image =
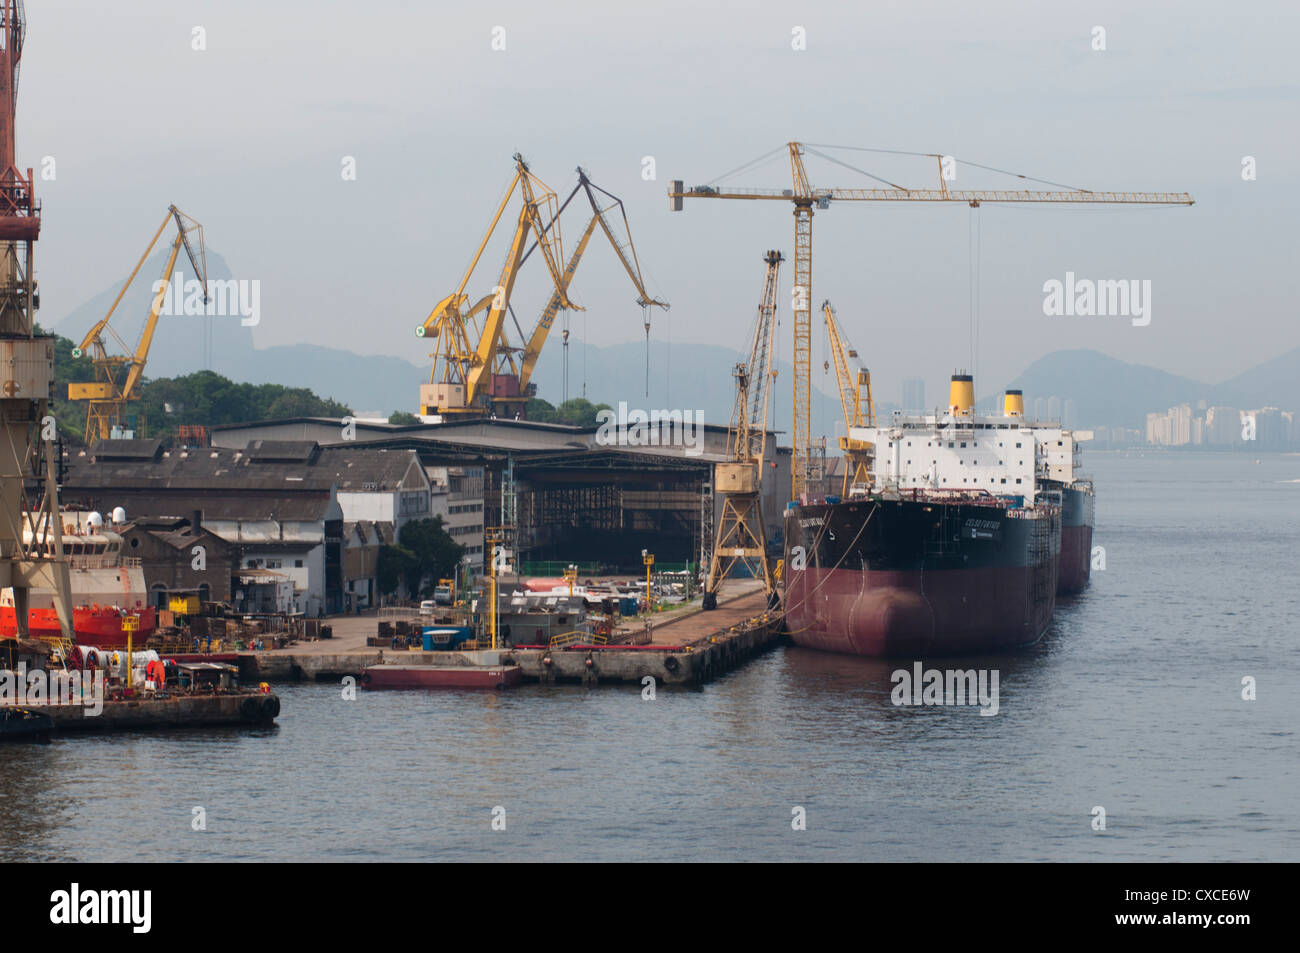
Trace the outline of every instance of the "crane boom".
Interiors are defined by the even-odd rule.
[[[842,333],[831,304],[828,299],[822,305],[845,421],[846,435],[838,440],[846,461],[842,490],[843,495],[848,496],[854,487],[864,487],[869,483],[874,455],[874,444],[853,437],[854,428],[875,427],[875,414],[870,381],[870,372],[860,366],[855,375],[850,369],[848,359],[857,357],[857,353]]]
[[[526,389],[546,339],[557,315],[562,307],[561,295],[558,289],[551,296],[528,341],[522,358],[519,381],[521,392]],[[589,241],[593,234],[598,218],[593,215],[582,235],[564,272],[563,281],[566,292]]]
[[[624,206],[620,199],[593,183],[584,169],[578,167],[579,182],[556,214],[561,214],[579,190],[585,191],[593,214],[566,270],[566,289],[586,248],[595,226],[599,225],[638,292],[637,304],[643,308],[658,307],[667,310],[670,306],[665,302],[651,296],[645,288]],[[519,378],[521,393],[525,392],[555,317],[563,306],[558,300],[558,295],[553,295],[529,338],[521,363]],[[607,217],[608,212],[616,207],[620,210],[627,239],[626,244],[619,241]],[[610,200],[604,207],[595,195],[596,191]],[[530,248],[524,257],[525,261],[534,248]]]
[[[854,189],[812,187],[802,160],[807,147],[798,141],[787,145],[793,189],[719,188],[707,185],[685,188],[682,180],[673,180],[668,191],[671,211],[681,211],[685,198],[710,198],[758,201],[782,201],[794,204],[795,234],[793,349],[794,368],[792,473],[791,496],[798,500],[812,481],[811,426],[811,311],[812,289],[812,209],[827,210],[833,202],[929,202],[962,203],[976,207],[985,202],[1009,203],[1192,205],[1194,199],[1186,192],[1142,192],[1070,190],[949,190],[943,177],[943,156],[931,156],[940,160],[939,188],[910,189],[891,184],[886,188]]]
[[[180,252],[184,250],[202,288],[204,304],[208,299],[208,282],[206,270],[206,253],[202,225],[181,211],[173,204],[104,317],[91,328],[73,353],[76,358],[89,350],[96,373],[96,383],[69,383],[69,400],[88,400],[85,440],[110,438],[114,426],[120,425],[122,413],[126,403],[137,399],[151,347]],[[153,295],[149,313],[134,349],[129,348],[111,326],[110,320],[168,225],[174,223],[177,229],[158,288]],[[110,356],[104,339],[105,332],[111,336],[127,354]],[[196,231],[198,238],[197,251],[189,236]]]
[[[530,234],[541,251],[562,307],[571,307],[560,265],[562,253],[555,193],[530,171],[521,154],[514,154],[515,176],[456,291],[439,302],[416,331],[417,337],[435,337],[436,343],[429,383],[420,388],[420,414],[461,414],[482,413],[492,398],[493,379],[502,361],[514,362],[505,347],[504,322],[520,267],[532,249],[526,247]],[[522,203],[509,249],[496,286],[466,314],[462,310],[469,300],[465,290],[516,189],[520,192]],[[488,312],[476,343],[471,344],[467,321],[482,309]],[[542,207],[550,208],[549,221],[543,224]]]

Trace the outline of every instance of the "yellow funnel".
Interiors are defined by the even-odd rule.
[[[955,374],[951,376],[950,387],[949,412],[954,415],[961,416],[970,416],[973,411],[974,403],[973,380],[972,375],[962,374]]]
[[[1011,417],[1024,417],[1024,407],[1022,391],[1018,389],[1010,389],[1005,391],[1004,400],[1004,415]]]

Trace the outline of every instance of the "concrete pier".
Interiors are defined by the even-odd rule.
[[[142,698],[103,702],[102,711],[97,714],[81,705],[28,705],[28,710],[49,716],[53,723],[53,733],[112,731],[144,729],[205,727],[240,725],[270,725],[280,711],[280,700],[274,693],[251,693],[207,695],[176,695],[166,698]]]
[[[336,638],[280,650],[239,653],[240,679],[245,685],[263,681],[337,681],[346,676],[360,677],[367,666],[385,663],[444,666],[483,664],[519,665],[527,682],[562,683],[641,682],[647,674],[661,684],[703,685],[777,643],[780,636],[780,614],[768,614],[763,594],[754,582],[732,583],[715,611],[703,612],[698,605],[650,619],[650,643],[642,645],[579,646],[553,649],[511,648],[495,653],[431,652],[365,648],[365,634],[373,634],[374,619],[339,620],[352,626],[335,624]],[[480,657],[492,654],[491,661]]]

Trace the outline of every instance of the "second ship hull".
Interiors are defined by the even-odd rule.
[[[785,617],[788,634],[796,644],[826,651],[881,657],[981,653],[1029,645],[1041,638],[1051,621],[1055,604],[1061,540],[1061,508],[1048,504],[1026,509],[982,499],[905,494],[902,500],[876,499],[796,506],[787,512]]]
[[[1058,594],[1070,594],[1079,592],[1089,586],[1095,506],[1095,494],[1091,482],[1081,481],[1062,488],[1062,517],[1061,550]]]

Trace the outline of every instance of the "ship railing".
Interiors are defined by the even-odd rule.
[[[608,643],[609,636],[602,633],[593,634],[584,630],[574,630],[569,632],[555,635],[549,640],[549,648],[554,649],[563,648],[568,646],[582,644],[602,645]]]
[[[123,568],[141,568],[143,564],[142,558],[138,557],[120,557],[120,563]]]

